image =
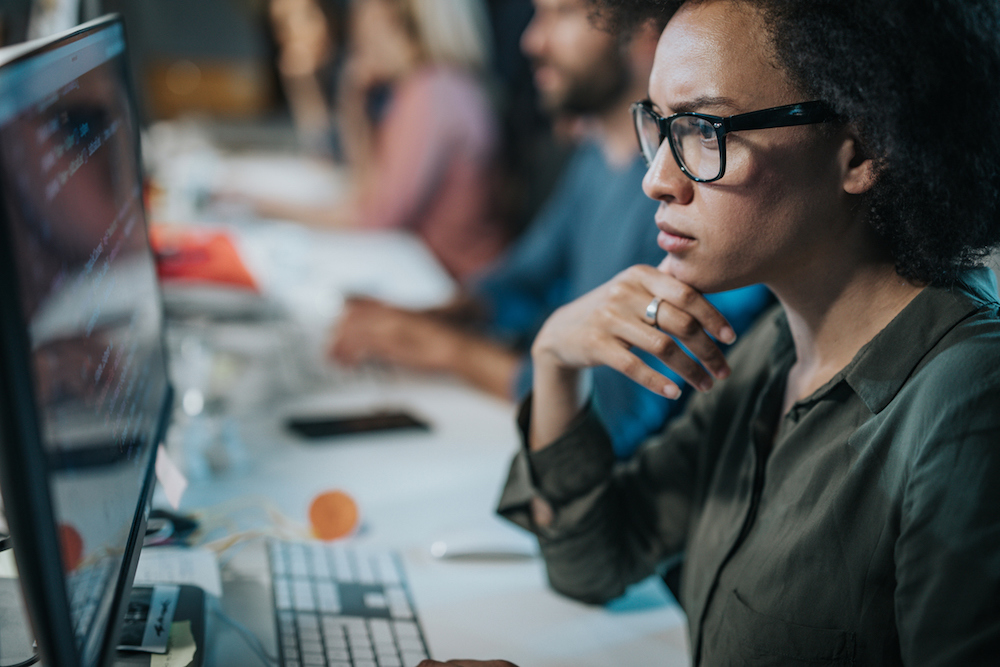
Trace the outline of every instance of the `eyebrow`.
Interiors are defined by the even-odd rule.
[[[720,96],[701,96],[690,100],[681,102],[676,104],[671,107],[672,113],[681,113],[698,111],[710,107],[727,107],[732,110],[739,108],[731,98]],[[652,104],[659,109],[659,106],[654,103]]]

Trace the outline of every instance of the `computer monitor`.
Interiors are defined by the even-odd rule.
[[[163,343],[161,301],[146,230],[135,106],[127,69],[125,31],[120,19],[112,15],[53,37],[0,50],[0,486],[27,609],[45,664],[73,667],[109,664],[126,607],[152,494],[155,451],[162,438],[172,401]]]

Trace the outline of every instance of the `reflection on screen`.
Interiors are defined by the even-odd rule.
[[[70,605],[84,664],[92,664],[100,649],[129,534],[137,508],[166,387],[158,290],[147,242],[137,159],[136,132],[125,80],[122,27],[114,24],[0,72],[0,169],[11,230],[22,311],[30,332],[35,401],[39,412]]]

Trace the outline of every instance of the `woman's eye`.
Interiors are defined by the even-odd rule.
[[[717,144],[717,134],[714,127],[708,124],[699,124],[699,138],[704,145],[708,146]]]

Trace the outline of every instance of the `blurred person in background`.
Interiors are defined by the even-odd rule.
[[[350,4],[347,58],[338,77],[337,106],[338,134],[351,175],[351,188],[341,205],[319,208],[256,200],[259,215],[293,219],[318,226],[410,230],[421,238],[451,275],[462,282],[494,261],[507,243],[508,233],[495,199],[499,134],[498,121],[484,81],[491,56],[491,40],[487,15],[480,0],[355,0]],[[316,53],[333,45],[316,34],[309,21],[297,23],[313,48],[303,48],[308,57],[296,57],[294,49],[283,50],[281,69],[294,73],[298,64],[313,67]],[[306,0],[282,0],[301,4]]]
[[[645,166],[637,147],[634,127],[628,110],[631,102],[645,96],[658,33],[651,27],[624,39],[593,26],[589,19],[590,6],[583,0],[535,0],[535,15],[522,36],[521,47],[533,62],[536,86],[544,109],[566,125],[572,124],[583,137],[549,201],[499,265],[473,283],[465,295],[444,310],[425,312],[406,311],[372,300],[351,301],[334,335],[330,354],[347,366],[377,359],[412,368],[453,374],[504,399],[521,397],[531,384],[531,366],[527,351],[542,322],[560,306],[589,292],[632,264],[658,265],[665,253],[656,246],[655,202],[642,197],[641,184]],[[596,368],[592,377],[594,402],[607,423],[619,455],[626,458],[646,435],[662,426],[677,404],[655,395],[608,368]],[[748,326],[770,298],[762,287],[753,287],[709,297],[739,330]]]
[[[269,4],[269,17],[278,52],[277,67],[283,91],[303,146],[317,152],[338,155],[332,109],[335,104],[339,77],[345,57],[346,42],[347,0],[272,0]]]

